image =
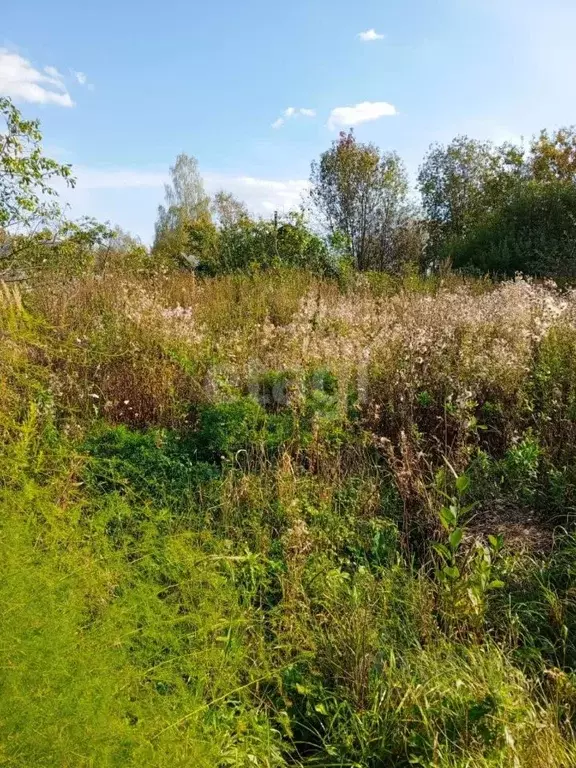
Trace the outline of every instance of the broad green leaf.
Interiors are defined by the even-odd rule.
[[[444,527],[448,530],[454,528],[457,522],[457,515],[454,510],[454,507],[442,507],[439,512],[440,521]]]
[[[443,544],[439,542],[435,542],[432,546],[435,551],[442,557],[446,559],[450,559],[451,554],[448,548]]]
[[[504,541],[502,533],[496,536],[492,535],[488,535],[488,540],[492,548],[497,552],[502,548]]]
[[[456,550],[461,542],[463,537],[463,532],[462,528],[457,528],[449,535],[449,540],[452,550]]]
[[[456,487],[459,493],[462,494],[468,489],[470,484],[470,480],[469,476],[465,475],[459,475],[456,480]]]

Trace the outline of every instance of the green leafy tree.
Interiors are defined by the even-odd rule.
[[[432,145],[419,171],[418,181],[429,229],[429,238],[426,256],[427,266],[434,265],[447,256],[442,250],[451,242],[466,236],[492,211],[510,197],[525,174],[523,152],[509,143],[498,148],[490,142],[478,141],[465,136],[457,136],[448,146]]]
[[[195,268],[205,272],[216,272],[221,271],[215,266],[220,262],[221,236],[209,213],[203,213],[187,225],[187,262]]]
[[[190,249],[190,226],[199,220],[210,218],[210,199],[206,193],[196,159],[183,153],[178,156],[174,165],[170,169],[171,183],[165,185],[165,204],[159,206],[153,250],[154,256],[188,267],[194,266],[194,255]]]
[[[552,133],[543,131],[531,140],[527,153],[511,144],[500,147],[459,137],[446,147],[435,146],[431,149],[420,171],[419,179],[430,232],[430,243],[427,255],[429,265],[447,259],[456,269],[505,277],[520,273],[572,280],[576,278],[576,267],[573,243],[576,237],[576,128],[562,128]]]
[[[236,226],[241,222],[251,219],[246,204],[238,199],[231,193],[221,189],[214,197],[212,205],[212,212],[215,219],[222,229],[228,229]]]
[[[8,98],[0,98],[0,115],[5,127],[0,133],[0,227],[7,228],[28,223],[33,217],[51,215],[55,213],[55,207],[47,208],[46,199],[57,194],[49,182],[56,178],[64,178],[69,185],[74,186],[70,165],[59,163],[44,156],[42,149],[42,137],[39,120],[25,120],[19,111]]]
[[[397,154],[392,152],[381,152],[375,145],[359,143],[352,131],[340,133],[339,137],[311,168],[311,200],[313,208],[332,237],[344,235],[352,264],[360,270],[384,268],[398,260],[395,235],[398,228],[404,225],[409,214],[407,176],[402,162]]]
[[[532,140],[530,147],[530,154],[528,160],[529,174],[532,179],[539,182],[559,182],[576,183],[576,126],[562,128],[550,134],[545,130]]]
[[[147,249],[138,241],[123,231],[89,217],[84,217],[76,221],[62,220],[40,228],[35,231],[17,232],[6,237],[4,243],[11,256],[10,270],[0,274],[6,280],[29,278],[48,273],[57,273],[61,276],[88,274],[103,274],[110,271],[135,272],[149,271],[152,265]]]
[[[31,250],[30,232],[43,228],[60,215],[60,209],[55,199],[58,194],[49,182],[59,178],[64,179],[70,186],[74,185],[70,166],[61,164],[44,156],[39,120],[25,120],[19,111],[8,98],[0,98],[0,115],[5,128],[0,131],[0,231],[2,235],[0,245],[0,276],[6,279],[23,274],[23,267],[27,263]]]
[[[259,270],[277,267],[292,267],[306,269],[325,274],[335,270],[325,241],[308,228],[302,213],[292,213],[281,219],[277,218],[254,220],[243,216],[230,225],[216,229],[212,223],[210,227],[200,221],[193,225],[191,229],[193,248],[198,259],[198,267],[203,273],[212,274]]]
[[[450,257],[454,268],[477,274],[489,273],[497,277],[510,277],[519,272],[531,275],[564,280],[572,282],[576,279],[576,185],[564,182],[548,183],[529,181],[518,190],[514,197],[502,205],[465,237],[454,242],[451,248]]]

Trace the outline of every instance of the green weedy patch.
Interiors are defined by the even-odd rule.
[[[573,523],[576,476],[572,446],[572,334],[546,309],[567,300],[548,289],[514,282],[488,292],[487,286],[374,280],[338,287],[334,282],[273,273],[199,281],[191,278],[141,283],[131,292],[113,282],[80,280],[0,303],[3,343],[0,349],[0,560],[0,764],[17,768],[151,766],[380,768],[387,765],[429,768],[563,768],[576,764],[575,553]],[[533,546],[532,532],[541,533],[546,546]],[[181,308],[187,296],[194,311]]]

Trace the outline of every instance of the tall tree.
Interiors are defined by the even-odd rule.
[[[226,229],[237,226],[242,221],[248,221],[250,217],[246,204],[242,201],[235,197],[232,193],[221,190],[214,196],[212,207],[212,212],[217,222],[221,228]]]
[[[458,136],[448,145],[432,145],[419,171],[418,180],[424,209],[429,225],[428,261],[432,262],[440,256],[445,245],[454,239],[463,237],[491,212],[506,200],[524,173],[523,152],[509,143],[498,147],[489,142],[478,141],[465,136]]]
[[[528,274],[573,280],[576,274],[575,235],[576,187],[576,128],[563,128],[551,133],[543,131],[532,139],[527,153],[512,146],[491,149],[491,165],[488,173],[476,172],[474,177],[478,182],[475,204],[468,207],[465,225],[458,228],[447,223],[443,232],[444,240],[440,255],[449,259],[455,268],[498,276],[510,276],[519,271]]]
[[[324,225],[332,235],[343,235],[354,266],[361,270],[384,267],[393,257],[394,232],[406,218],[408,185],[405,169],[398,155],[392,152],[380,152],[376,145],[359,143],[352,131],[340,133],[339,137],[311,168],[311,201]]]
[[[451,261],[454,268],[475,274],[490,274],[495,277],[513,277],[516,273],[567,280],[573,283],[576,276],[576,185],[563,182],[542,182],[531,180],[519,187],[512,198],[504,203],[464,237],[455,242],[451,254]]]
[[[46,201],[49,196],[55,196],[56,192],[50,184],[51,179],[63,178],[70,186],[74,185],[70,165],[61,164],[44,156],[41,145],[42,137],[39,120],[25,120],[19,111],[8,98],[0,98],[0,119],[5,125],[5,129],[0,131],[0,227],[6,228],[16,225],[27,225],[32,218],[52,216],[57,212],[55,206],[48,206]]]
[[[182,265],[189,266],[192,255],[190,250],[189,237],[190,226],[196,222],[210,219],[210,200],[205,191],[202,179],[199,172],[197,160],[182,152],[177,158],[175,164],[170,169],[171,183],[165,185],[165,204],[159,206],[153,250],[155,255],[174,260]]]
[[[551,134],[544,130],[536,137],[532,139],[530,147],[530,155],[528,161],[530,175],[537,182],[559,182],[576,183],[576,127],[572,126],[559,129]]]
[[[40,238],[37,233],[59,218],[61,212],[56,200],[57,192],[51,185],[51,181],[60,178],[73,187],[75,182],[71,174],[71,166],[59,163],[44,156],[42,148],[42,137],[39,120],[25,120],[20,112],[8,98],[0,98],[0,123],[4,124],[0,132],[0,278],[6,279],[28,271],[37,254],[37,243]],[[45,251],[42,259],[46,261],[47,254],[51,264],[54,254]]]

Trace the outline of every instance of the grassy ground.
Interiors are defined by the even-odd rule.
[[[0,764],[8,766],[328,766],[374,768],[381,766],[555,768],[576,765],[576,535],[572,532],[576,493],[576,296],[519,280],[495,288],[483,282],[365,277],[343,286],[298,272],[200,281],[184,276],[136,282],[120,277],[47,283],[22,292],[6,288],[0,294],[0,667]]]

